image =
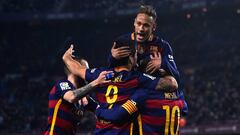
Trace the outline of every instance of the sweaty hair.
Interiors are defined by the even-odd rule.
[[[141,5],[137,13],[138,14],[142,13],[145,14],[149,15],[150,16],[156,21],[157,17],[157,14],[155,10],[152,6],[148,5]]]

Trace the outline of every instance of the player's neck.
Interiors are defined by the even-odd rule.
[[[151,34],[148,39],[148,41],[153,41],[154,37],[154,34]]]
[[[130,68],[127,66],[117,66],[119,67],[115,67],[114,69],[116,72],[125,71],[130,71]]]
[[[69,81],[75,86],[73,87],[77,87],[77,83],[76,78],[74,75],[68,75],[67,80],[68,78],[68,82]]]

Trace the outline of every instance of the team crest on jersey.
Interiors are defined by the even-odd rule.
[[[174,61],[174,59],[172,55],[168,55],[169,61]]]
[[[61,81],[60,86],[62,90],[67,90],[72,88],[70,87],[68,82],[62,82]]]
[[[155,80],[157,78],[155,77],[154,77],[148,74],[143,73],[143,75],[151,79],[151,80]]]
[[[93,70],[92,68],[90,72],[93,73],[95,72],[96,68],[93,68]]]

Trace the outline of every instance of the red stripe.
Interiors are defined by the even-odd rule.
[[[68,113],[71,113],[71,107],[64,104],[61,104],[59,108],[61,110]],[[49,106],[48,104],[49,108],[55,108],[56,103],[57,105],[58,100],[50,100],[49,102]]]
[[[96,94],[96,95],[99,102],[102,103],[106,103],[106,101],[105,94],[99,93]]]
[[[145,115],[141,115],[142,120],[143,124],[147,124],[152,125],[162,126],[165,125],[165,119],[166,121],[165,117],[157,117]]]
[[[138,85],[138,79],[136,78],[128,81],[120,82],[112,82],[101,85],[100,87],[105,87],[109,85],[114,85],[118,87],[119,88],[129,88],[127,89],[132,88],[139,86]]]
[[[52,116],[48,116],[48,124],[51,124],[52,122]]]
[[[56,86],[55,86],[51,89],[50,94],[54,94],[56,91]]]
[[[162,108],[163,105],[167,105],[171,107],[175,106],[179,106],[179,108],[183,108],[184,104],[183,100],[163,100],[161,99],[157,100],[159,99],[156,99],[152,100],[147,100],[146,103],[146,108]]]
[[[121,125],[117,126],[119,125],[110,124],[106,124],[100,123],[98,120],[96,123],[96,128],[99,129],[109,129],[107,128],[114,129],[129,130],[130,130],[130,123],[127,123],[120,126]]]
[[[42,135],[49,135],[50,133],[51,132],[47,131]],[[53,132],[53,135],[57,135],[57,134]]]
[[[164,134],[156,133],[143,133],[143,135],[162,135]]]
[[[50,100],[48,104],[49,109],[50,108],[54,108],[58,101],[58,99],[56,100]]]
[[[59,110],[61,110],[68,113],[72,113],[72,108],[70,106],[63,104],[61,104],[59,108]]]
[[[70,122],[66,120],[59,118],[57,118],[56,121],[55,125],[58,125],[56,126],[63,128],[61,129],[66,129],[67,131],[72,132],[74,129],[73,123]]]
[[[123,96],[118,96],[117,101],[115,102],[120,102],[124,103],[125,102],[129,99],[129,95],[125,95]]]
[[[99,102],[102,103],[107,103],[105,95],[106,94],[98,93],[96,95]],[[129,95],[118,95],[117,101],[115,102],[123,102],[128,100],[129,99]]]

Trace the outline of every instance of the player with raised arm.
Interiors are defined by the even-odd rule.
[[[166,89],[175,90],[177,86],[176,80],[172,77],[159,78],[153,77],[149,75],[134,71],[131,70],[135,63],[134,54],[135,54],[134,49],[130,56],[123,58],[118,62],[118,66],[111,68],[105,68],[87,69],[76,62],[71,56],[73,49],[72,45],[65,53],[63,57],[64,61],[70,70],[75,74],[88,81],[94,80],[102,70],[113,71],[114,75],[111,82],[107,83],[103,85],[100,85],[96,91],[96,99],[99,103],[101,109],[109,109],[114,108],[115,105],[121,105],[129,100],[130,96],[138,90],[138,96],[143,97],[137,99],[145,100],[148,94],[144,92],[149,92],[151,88],[151,90],[160,89],[164,89],[161,87],[165,86]],[[135,120],[133,116],[132,118],[123,123],[114,123],[100,119],[97,121],[96,128],[94,134],[120,134],[124,134],[129,135],[132,129],[132,122]],[[169,85],[162,85],[163,81],[164,82]],[[133,108],[128,108],[133,111]]]
[[[65,73],[67,76],[67,78],[62,80],[58,81],[51,90],[49,94],[48,113],[48,124],[43,134],[46,135],[73,135],[76,133],[76,129],[77,123],[79,119],[77,118],[81,117],[83,112],[76,106],[79,100],[80,100],[90,92],[97,86],[100,84],[110,82],[105,80],[105,75],[109,73],[110,72],[104,71],[94,80],[90,83],[86,85],[85,84],[83,80],[79,80],[79,77],[78,77],[69,71],[67,67],[65,67]],[[82,59],[76,59],[76,61],[80,64],[81,62],[85,68],[86,66],[86,61]],[[97,107],[97,104],[92,104],[94,109],[95,108]],[[91,100],[88,100],[89,104],[91,103]]]

